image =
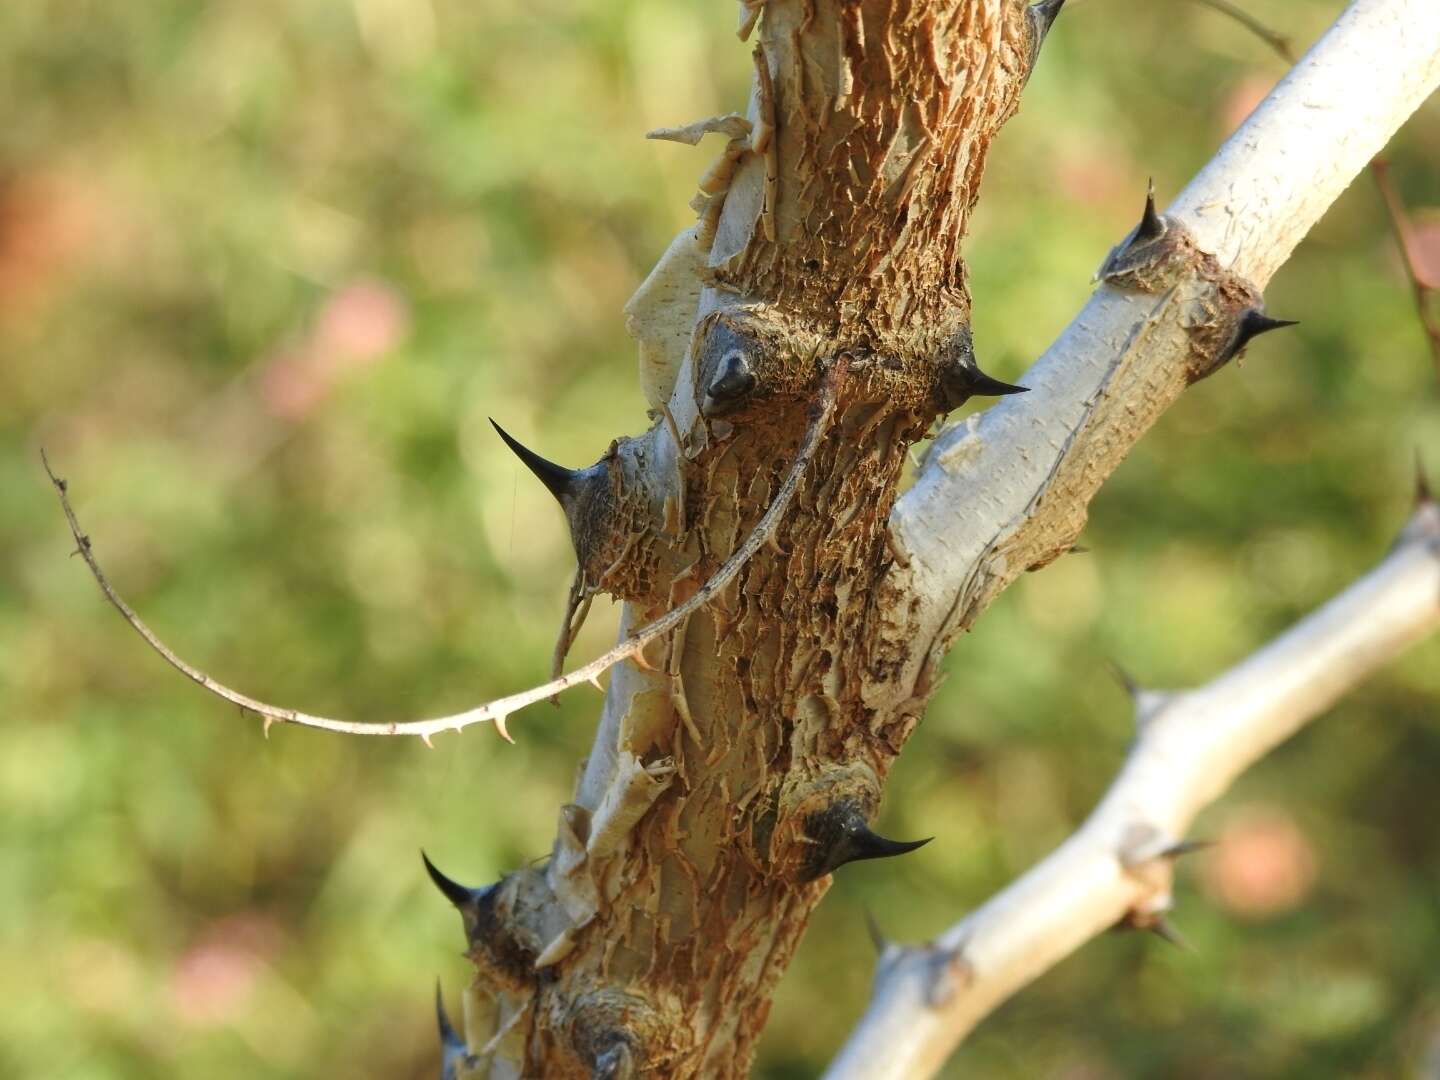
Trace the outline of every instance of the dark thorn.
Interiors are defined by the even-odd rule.
[[[1002,396],[1028,392],[1030,388],[1006,383],[987,375],[976,367],[969,375],[969,392],[971,396]]]
[[[1065,0],[1039,0],[1030,5],[1028,11],[1036,33],[1037,44],[1044,40],[1064,5]]]
[[[1155,915],[1148,923],[1145,928],[1170,944],[1185,951],[1194,952],[1196,951],[1187,939],[1162,915]]]
[[[1415,453],[1416,478],[1415,485],[1415,502],[1417,507],[1426,505],[1435,501],[1433,492],[1427,474],[1424,461],[1418,447]]]
[[[708,417],[719,417],[737,409],[755,386],[757,381],[747,354],[742,349],[733,349],[724,355],[716,366],[714,375],[707,387],[701,406],[701,413]]]
[[[748,360],[743,352],[737,350],[725,355],[718,368],[716,377],[709,386],[709,393],[716,398],[736,398],[749,391],[754,386],[756,381]]]
[[[933,837],[915,841],[896,841],[881,836],[870,829],[854,800],[845,799],[826,809],[811,816],[807,823],[807,830],[817,846],[816,856],[812,859],[802,880],[814,880],[850,862],[902,855],[929,843]]]
[[[458,1080],[463,1070],[474,1066],[476,1060],[469,1055],[467,1043],[464,1038],[452,1025],[444,1007],[440,983],[437,978],[436,989],[436,1014],[442,1053],[440,1080]]]
[[[1107,665],[1112,675],[1132,699],[1136,698],[1141,693],[1142,689],[1129,673],[1113,661],[1108,661]]]
[[[914,841],[897,841],[882,836],[865,826],[851,833],[848,857],[842,860],[837,866],[849,862],[877,858],[893,857],[911,852],[929,843],[934,837],[929,837]]]
[[[1229,357],[1234,358],[1242,352],[1251,340],[1260,335],[1280,328],[1297,325],[1297,320],[1280,320],[1271,318],[1258,309],[1251,308],[1245,311],[1240,319],[1235,339],[1229,350]]]
[[[1177,843],[1160,852],[1160,856],[1173,860],[1194,852],[1206,849],[1214,846],[1214,841],[1206,840],[1190,840]]]
[[[975,395],[998,396],[1027,392],[1029,388],[1005,383],[982,372],[975,359],[972,336],[968,326],[958,331],[937,358],[939,403],[942,413],[957,409]]]
[[[884,934],[872,911],[867,908],[864,912],[866,923],[867,931],[877,954],[882,956],[891,943]]]
[[[428,858],[423,849],[421,853],[423,862],[432,881],[442,894],[455,906],[462,909],[473,906],[482,890],[471,889],[456,882],[444,875]]]
[[[576,490],[578,473],[554,463],[536,454],[513,438],[490,417],[490,422],[504,442],[555,497],[563,501]]]
[[[1090,553],[1091,549],[1086,546],[1077,544],[1071,546],[1066,553],[1071,555],[1084,554]]]
[[[68,491],[68,483],[62,478],[57,477],[55,481],[55,485],[62,494]]]
[[[1146,202],[1142,218],[1131,241],[1131,246],[1140,243],[1146,243],[1157,239],[1165,233],[1165,226],[1163,221],[1156,211],[1153,178],[1148,183]]]
[[[1128,931],[1143,930],[1154,934],[1174,946],[1192,952],[1196,951],[1190,943],[1161,912],[1147,912],[1131,911],[1121,918],[1112,929],[1116,931]]]
[[[447,1056],[452,1049],[458,1049],[463,1053],[465,1048],[465,1042],[454,1028],[445,1009],[440,981],[436,981],[435,1004],[438,1029],[442,1047],[447,1052]]]

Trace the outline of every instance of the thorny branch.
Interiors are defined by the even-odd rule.
[[[1174,859],[1198,846],[1182,840],[1195,816],[1249,766],[1410,645],[1440,628],[1440,508],[1421,481],[1419,503],[1392,550],[1374,570],[1275,640],[1203,687],[1183,692],[1133,691],[1138,737],[1121,771],[1097,809],[1070,840],[998,895],[927,944],[912,947],[883,944],[871,1006],[826,1075],[829,1080],[912,1080],[933,1074],[969,1031],[1004,1000],[1097,934],[1116,924],[1151,930],[1172,941],[1183,941],[1164,918],[1170,906]]]
[[[434,735],[449,731],[457,732],[475,724],[490,721],[504,740],[513,742],[507,727],[508,715],[587,681],[600,688],[598,677],[612,666],[627,659],[649,669],[644,653],[646,646],[679,627],[729,583],[772,536],[786,512],[803,475],[833,419],[837,386],[845,377],[849,360],[843,357],[832,363],[813,405],[805,436],[776,496],[746,540],[691,597],[639,629],[593,661],[543,684],[452,715],[422,720],[367,723],[324,717],[264,702],[225,685],[181,657],[148,626],[112,585],[96,558],[89,535],[83,532],[69,499],[67,482],[56,475],[42,449],[42,462],[57,495],[79,552],[106,598],[148,645],[173,667],[212,694],[262,718],[266,734],[273,723],[291,724],[350,735],[417,736],[429,746]]]
[[[1417,257],[1412,222],[1405,206],[1390,178],[1390,163],[1383,157],[1376,157],[1370,163],[1369,170],[1379,193],[1407,275],[1413,292],[1417,316],[1426,339],[1438,374],[1440,374],[1440,319],[1432,310],[1431,301],[1436,291],[1435,285],[1427,279]],[[1201,4],[1234,19],[1269,45],[1287,64],[1295,65],[1296,57],[1288,37],[1271,28],[1259,19],[1227,0],[1194,0]]]

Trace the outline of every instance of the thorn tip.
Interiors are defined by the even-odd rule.
[[[440,892],[456,907],[462,908],[475,903],[475,891],[449,878],[434,865],[422,848],[421,854],[425,867],[432,881]]]
[[[496,432],[527,468],[557,499],[562,500],[574,493],[578,473],[548,460],[530,450],[507,433],[493,418],[489,418]]]
[[[816,853],[810,862],[803,880],[815,880],[850,862],[898,856],[915,850],[929,843],[933,837],[912,841],[898,841],[881,836],[870,828],[856,803],[850,799],[844,799],[825,810],[815,813],[807,822],[807,830],[816,846]]]
[[[1299,324],[1297,320],[1284,320],[1271,318],[1258,308],[1251,308],[1244,311],[1239,320],[1234,340],[1228,351],[1229,358],[1238,357],[1255,337],[1274,330]]]
[[[1141,220],[1130,244],[1146,243],[1157,239],[1165,233],[1165,223],[1156,210],[1153,177],[1148,183],[1146,200]]]
[[[1203,839],[1181,841],[1171,845],[1161,852],[1162,857],[1173,860],[1198,851],[1207,849],[1214,846],[1214,841]]]

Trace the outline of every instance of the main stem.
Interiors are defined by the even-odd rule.
[[[616,445],[573,526],[592,583],[627,602],[627,624],[641,626],[690,597],[755,527],[796,453],[821,385],[834,386],[834,417],[773,536],[736,578],[640,666],[628,661],[614,673],[597,739],[547,866],[520,870],[461,904],[479,977],[467,997],[468,1076],[746,1076],[775,985],[839,863],[881,853],[886,842],[867,831],[891,763],[916,723],[929,688],[883,636],[877,586],[895,566],[887,522],[907,448],[945,411],[986,384],[973,366],[962,239],[992,138],[1013,110],[1038,48],[1037,23],[1022,4],[1002,1],[769,0],[759,32],[752,148],[729,156],[740,164],[696,242],[705,283],[688,349],[672,358],[675,375],[664,422]]]

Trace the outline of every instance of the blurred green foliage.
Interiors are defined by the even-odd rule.
[[[586,690],[512,719],[517,748],[478,730],[435,746],[277,729],[270,738],[163,666],[105,606],[76,559],[37,460],[48,447],[114,580],[164,637],[232,685],[318,712],[377,720],[444,711],[533,682],[546,671],[572,561],[559,515],[488,431],[488,414],[558,461],[586,462],[645,421],[619,308],[676,229],[709,151],[644,142],[642,131],[737,107],[751,70],[728,4],[625,0],[145,0],[25,0],[0,6],[0,726],[0,1077],[432,1077],[431,977],[455,991],[468,976],[456,920],[420,872],[421,845],[455,876],[479,884],[546,852],[598,709]],[[839,877],[779,994],[757,1074],[777,1080],[815,1074],[863,1007],[871,966],[862,908],[899,939],[924,939],[1022,871],[1082,819],[1122,758],[1130,732],[1127,702],[1104,667],[1112,659],[1153,685],[1192,684],[1231,663],[1374,563],[1406,513],[1417,446],[1440,468],[1440,399],[1375,191],[1358,181],[1269,289],[1271,311],[1304,322],[1182,398],[1096,500],[1085,542],[1093,549],[1019,581],[953,653],[948,681],[895,774],[880,827],[940,839],[900,865],[863,864]],[[984,1024],[963,1053],[967,1077],[1397,1076],[1433,1068],[1440,1043],[1439,644],[1421,646],[1249,775],[1198,830],[1227,841],[1182,872],[1177,917],[1197,954],[1119,934],[1091,944]],[[1239,26],[1185,0],[1072,2],[992,160],[969,243],[978,345],[995,375],[1016,376],[1080,307],[1099,257],[1133,223],[1147,176],[1173,194],[1283,69]],[[1440,204],[1440,111],[1432,102],[1392,148],[1397,184],[1417,215]],[[1304,45],[1338,12],[1339,0],[1255,0],[1249,7]],[[576,653],[598,650],[612,623],[595,616]]]

